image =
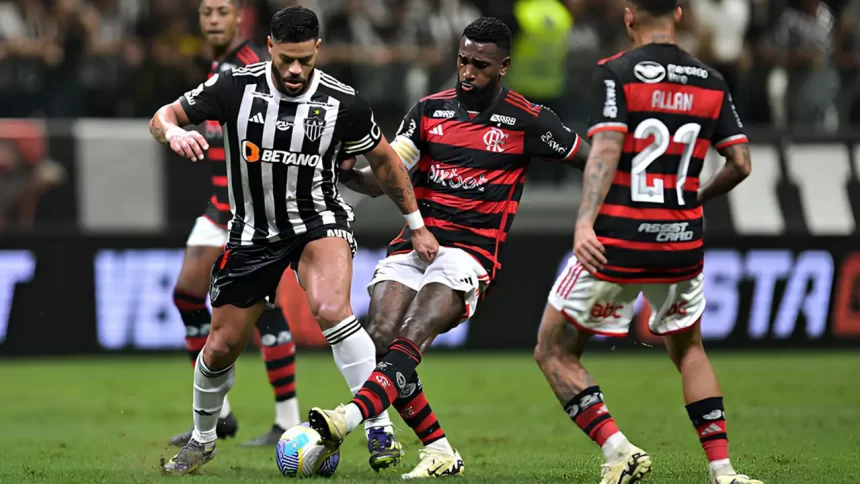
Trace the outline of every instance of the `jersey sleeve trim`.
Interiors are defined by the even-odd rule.
[[[570,161],[575,155],[578,151],[581,145],[581,137],[578,135],[576,135],[576,138],[572,148],[571,149],[569,153],[565,156],[564,161]]]
[[[395,138],[391,143],[392,149],[396,152],[407,169],[410,170],[417,164],[420,158],[420,151],[413,141],[407,137],[400,135]]]
[[[379,144],[381,137],[375,137],[369,134],[360,140],[353,142],[344,142],[344,152],[352,155],[365,153],[371,151]]]
[[[618,132],[627,133],[628,127],[626,123],[612,122],[606,122],[593,125],[588,131],[588,136],[593,137],[596,133],[608,131],[613,131]]]
[[[748,143],[749,141],[747,136],[743,134],[739,134],[724,139],[715,144],[715,149],[720,149],[737,144]]]

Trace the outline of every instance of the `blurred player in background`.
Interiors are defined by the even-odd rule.
[[[681,374],[686,409],[710,463],[711,484],[762,484],[758,480],[737,473],[730,462],[723,401],[719,384],[703,347],[700,324],[705,305],[703,286],[703,203],[730,191],[750,174],[751,164],[748,141],[722,75],[675,45],[675,28],[683,13],[676,0],[628,0],[624,18],[634,48],[600,62],[590,95],[594,97],[589,134],[594,141],[584,174],[583,197],[576,224],[574,254],[552,288],[540,327],[535,356],[552,389],[574,423],[602,448],[605,460],[601,484],[636,483],[652,471],[649,454],[629,442],[609,414],[601,389],[579,361],[591,335],[626,336],[637,297],[643,292],[652,308],[650,331],[663,337],[670,357]],[[700,186],[699,176],[711,143],[728,161],[708,182]]]
[[[425,226],[405,167],[383,136],[370,107],[352,88],[314,67],[321,43],[317,14],[303,7],[287,7],[272,16],[268,46],[273,60],[219,73],[156,113],[149,125],[153,137],[189,159],[202,160],[209,145],[199,133],[180,128],[213,119],[224,127],[231,218],[227,246],[213,266],[209,293],[213,309],[211,331],[194,369],[193,438],[162,468],[165,473],[179,475],[193,473],[215,456],[217,416],[234,381],[235,365],[264,306],[264,299],[273,297],[285,269],[293,267],[308,298],[309,306],[329,343],[337,365],[353,393],[358,390],[376,365],[374,342],[357,321],[350,302],[353,257],[357,248],[351,228],[354,213],[337,191],[336,155],[366,155],[388,196],[394,201],[413,230],[413,246],[424,261],[432,263],[439,249],[436,239]],[[372,465],[378,468],[398,463],[403,452],[391,436],[385,449],[370,444]],[[394,432],[386,413],[366,425],[368,431],[379,426],[390,436]]]
[[[461,37],[457,58],[459,81],[455,88],[423,98],[406,115],[392,144],[404,164],[413,171],[412,179],[425,223],[441,243],[439,254],[431,264],[421,260],[414,250],[414,232],[407,227],[389,244],[388,257],[380,262],[368,287],[371,295],[367,329],[374,339],[380,364],[351,402],[333,411],[313,409],[308,420],[334,447],[361,422],[383,412],[392,404],[424,444],[418,465],[403,478],[428,478],[463,474],[464,466],[461,456],[452,448],[425,396],[421,382],[415,370],[433,339],[474,315],[478,303],[501,269],[501,252],[518,207],[530,159],[534,157],[549,159],[583,168],[589,145],[564,126],[551,110],[531,103],[503,86],[502,80],[510,63],[511,32],[502,21],[487,16],[468,25]],[[348,187],[373,195],[382,191],[369,169],[347,171]],[[345,170],[351,166],[346,162],[340,167]]]
[[[206,138],[210,148],[205,155],[212,169],[212,195],[204,214],[197,219],[188,239],[182,267],[174,294],[174,302],[181,315],[187,331],[186,348],[194,365],[210,331],[211,315],[205,304],[212,268],[228,239],[227,225],[232,217],[229,204],[227,169],[221,124],[216,121],[205,121]],[[286,429],[300,422],[295,379],[295,344],[280,308],[268,308],[256,323],[263,358],[275,396],[275,421],[271,429],[258,438],[241,444],[256,446],[274,445]],[[214,58],[209,77],[236,68],[256,63],[267,57],[265,50],[259,49],[242,37],[239,31],[242,19],[241,0],[202,0],[199,9],[200,26],[213,52]],[[239,427],[226,396],[216,429],[219,438],[234,436]],[[181,447],[192,437],[189,431],[171,438],[170,444]]]

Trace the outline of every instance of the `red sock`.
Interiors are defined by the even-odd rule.
[[[573,421],[601,448],[609,437],[620,431],[603,401],[603,395],[598,385],[584,390],[563,406],[565,410]]]
[[[296,347],[286,322],[279,308],[274,310],[266,310],[258,321],[257,326],[260,336],[260,344],[262,355],[266,365],[268,379],[273,389],[276,402],[286,401],[296,397],[295,367],[295,359]]]
[[[415,433],[425,446],[446,437],[424,394],[422,385],[415,371],[398,398],[394,401],[393,405],[405,422]]]
[[[692,403],[686,406],[688,414],[699,436],[701,444],[710,462],[729,459],[727,431],[722,397],[712,397]]]
[[[398,396],[400,391],[405,387],[421,360],[421,351],[410,339],[398,338],[391,345],[388,352],[362,387],[356,394],[352,401],[359,409],[364,420],[377,416],[387,409]]]
[[[188,294],[175,289],[173,296],[174,304],[179,311],[184,324],[186,328],[185,344],[192,366],[196,365],[198,355],[204,346],[208,336],[211,320],[211,316],[208,309],[205,304],[205,296],[201,297]]]

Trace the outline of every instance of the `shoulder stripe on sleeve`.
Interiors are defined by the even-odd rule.
[[[746,135],[742,134],[731,136],[720,141],[714,145],[716,149],[720,149],[737,144],[748,143],[749,141]]]
[[[613,122],[605,122],[593,125],[587,132],[588,137],[593,137],[596,133],[608,131],[612,131],[625,133],[629,130],[625,123]]]

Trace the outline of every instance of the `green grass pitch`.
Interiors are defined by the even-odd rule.
[[[250,352],[241,358],[231,399],[240,423],[239,438],[219,443],[219,455],[195,477],[173,478],[159,475],[159,458],[169,458],[175,450],[164,445],[168,437],[190,426],[191,372],[187,359],[181,356],[0,360],[0,483],[147,483],[178,482],[239,484],[283,481],[274,462],[274,449],[242,449],[236,442],[256,436],[271,425],[273,414],[271,394],[259,356]],[[712,356],[726,397],[731,456],[737,469],[772,484],[856,482],[860,471],[860,355],[845,352],[832,354],[804,352],[723,354]],[[463,355],[429,352],[420,368],[429,399],[450,439],[464,457],[467,474],[456,482],[557,482],[598,483],[601,452],[567,419],[529,354]],[[707,463],[683,408],[679,378],[663,352],[653,349],[626,353],[598,353],[584,360],[604,390],[609,408],[625,435],[652,455],[654,467],[650,483],[707,484]],[[333,406],[346,399],[348,392],[328,353],[298,354],[298,391],[303,412],[312,405]],[[340,467],[331,482],[396,481],[399,474],[374,474],[368,466],[364,435],[357,433],[343,445]],[[415,464],[419,442],[394,414],[407,453],[401,469]]]

